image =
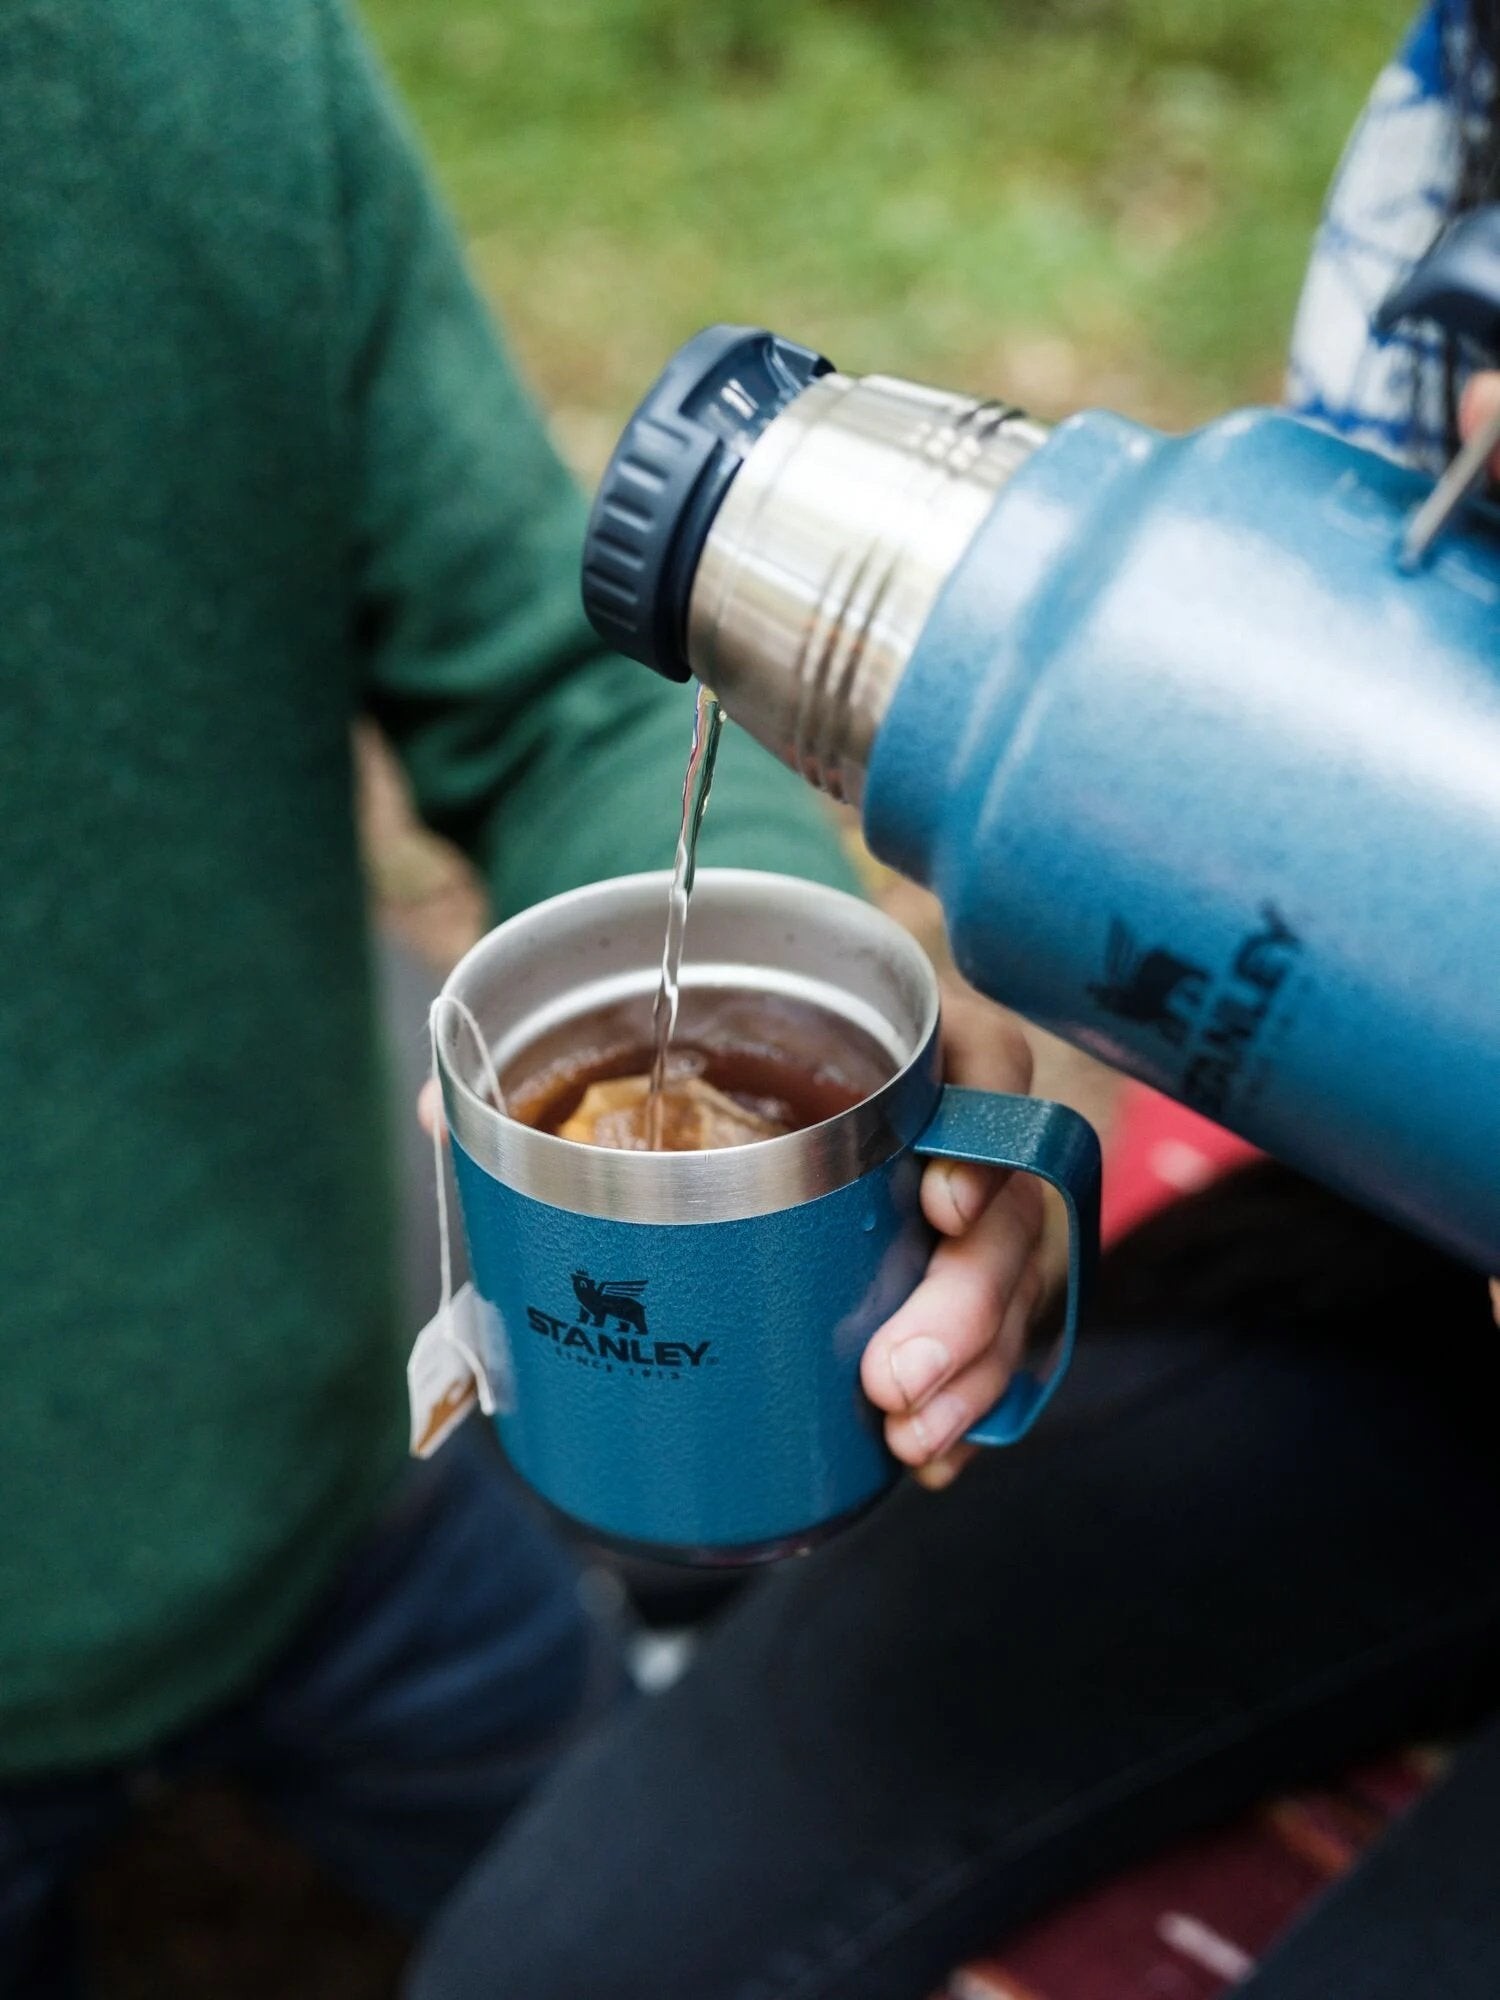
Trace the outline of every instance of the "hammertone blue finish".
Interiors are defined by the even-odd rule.
[[[1494,512],[1470,508],[1414,577],[1396,568],[1400,528],[1427,485],[1401,469],[1276,412],[1246,412],[1176,440],[1099,413],[1063,425],[1005,489],[935,609],[880,732],[867,780],[865,832],[879,856],[936,891],[964,974],[1016,1010],[1491,1272],[1500,1271],[1500,542]]]
[[[899,1474],[857,1377],[867,1339],[909,1294],[924,1269],[933,1238],[919,1210],[920,1152],[1020,1167],[1062,1184],[1076,1223],[1067,1345],[1087,1281],[1097,1225],[1098,1155],[1091,1129],[1065,1108],[948,1090],[918,1145],[842,1189],[773,1214],[714,1224],[636,1224],[574,1214],[514,1192],[453,1148],[473,1276],[500,1402],[495,1425],[512,1465],[546,1500],[599,1533],[673,1554],[785,1551],[874,1500]],[[1025,1433],[1067,1362],[1064,1348],[1045,1383],[1024,1377],[985,1423],[986,1441],[1008,1442]]]

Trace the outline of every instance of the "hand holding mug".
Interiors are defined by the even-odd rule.
[[[830,1085],[862,1044],[874,1066],[837,1107],[725,1150],[621,1151],[581,1143],[518,1115],[531,1076],[548,1077],[570,1049],[645,1010],[655,995],[667,877],[631,877],[573,892],[512,919],[476,946],[449,979],[435,1043],[473,1274],[477,1333],[501,1439],[515,1469],[552,1505],[614,1543],[691,1562],[756,1562],[804,1548],[855,1518],[911,1466],[936,1485],[954,1476],[969,1444],[1010,1444],[1028,1431],[1062,1374],[1098,1243],[1099,1148],[1076,1111],[1025,1097],[1032,1062],[1020,1032],[986,1002],[950,995],[945,1036],[934,969],[915,941],[888,917],[841,893],[750,871],[706,870],[696,888],[683,993],[708,1023],[813,1016]],[[1046,1355],[1022,1351],[1041,1282],[1042,1200],[1034,1175],[1058,1189],[1069,1219],[1069,1292],[1063,1328]],[[508,1110],[498,1110],[475,1047],[501,1077]]]
[[[947,1485],[976,1453],[961,1437],[1002,1395],[1020,1356],[1043,1290],[1041,1190],[1032,1178],[971,1162],[935,1160],[926,1167],[921,1184],[921,1209],[939,1238],[924,1278],[902,1307],[877,1330],[865,1352],[860,1376],[865,1392],[884,1416],[888,1449],[934,1491]],[[949,1084],[1022,1095],[1030,1089],[1033,1064],[1030,1046],[1014,1019],[972,993],[945,989],[944,1078]],[[443,1125],[441,1094],[431,1079],[418,1094],[417,1117],[425,1133]]]
[[[936,1159],[927,1164],[921,1184],[921,1210],[939,1237],[923,1279],[902,1306],[875,1332],[862,1360],[861,1381],[868,1398],[885,1414],[888,1449],[934,1491],[949,1484],[978,1449],[962,1437],[1002,1395],[1020,1359],[1043,1289],[1041,1187],[1033,1177],[967,1162]],[[948,986],[944,992],[944,1078],[950,1084],[1023,1096],[1030,1090],[1033,1064],[1029,1043],[1014,1020],[986,1001]]]

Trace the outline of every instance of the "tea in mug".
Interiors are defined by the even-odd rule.
[[[688,989],[672,1042],[661,1097],[658,1151],[712,1150],[750,1143],[810,1127],[847,1111],[886,1084],[896,1067],[888,1053],[865,1030],[808,1002],[763,993],[699,992]],[[596,1011],[558,1029],[511,1062],[502,1084],[509,1114],[535,1128],[578,1143],[620,1150],[650,1150],[648,1108],[654,1048],[648,1009],[627,1003]]]

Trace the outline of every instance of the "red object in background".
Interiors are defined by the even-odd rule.
[[[1351,1774],[1337,1787],[1280,1798],[1233,1824],[1148,1860],[1026,1927],[991,1957],[975,1960],[955,1973],[936,2000],[1221,2000],[1245,1979],[1276,1940],[1322,1891],[1348,1871],[1398,1816],[1425,1793],[1435,1773],[1428,1759],[1407,1753]]]
[[[1139,1864],[1023,1929],[996,1952],[959,1969],[935,2000],[1225,2000],[1287,1926],[1331,1882],[1336,1880],[1427,1787],[1434,1774],[1427,1761],[1410,1752],[1352,1774],[1339,1786],[1273,1801],[1241,1820]],[[1110,1245],[1151,1215],[1259,1157],[1256,1148],[1158,1094],[1134,1083],[1125,1085],[1104,1166],[1102,1240]]]
[[[1260,1156],[1255,1149],[1222,1128],[1143,1086],[1127,1083],[1105,1159],[1102,1212],[1102,1239],[1107,1247],[1157,1211]]]

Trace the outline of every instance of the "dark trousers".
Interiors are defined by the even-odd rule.
[[[429,1463],[410,1466],[390,1504],[285,1652],[242,1700],[129,1766],[0,1789],[0,2000],[62,2000],[76,1981],[70,1886],[82,1868],[127,1820],[137,1797],[163,1782],[209,1774],[238,1779],[356,1894],[412,1928],[428,1916],[569,1741],[625,1688],[614,1640],[584,1609],[577,1565],[519,1498],[475,1419]],[[436,1306],[438,1259],[431,1148],[412,1115],[417,1090],[427,1072],[425,1015],[437,982],[410,954],[385,946],[378,955],[401,1186],[403,1310],[413,1333]],[[462,1235],[455,1229],[455,1255],[462,1275]]]
[[[1056,1411],[1022,1447],[988,1455],[941,1497],[908,1488],[854,1533],[746,1594],[678,1687],[623,1714],[565,1764],[440,1917],[412,1979],[413,2000],[917,2000],[956,1963],[1042,1909],[1157,1846],[1412,1733],[1471,1729],[1500,1697],[1500,1345],[1482,1283],[1328,1197],[1268,1168],[1146,1229],[1108,1266],[1100,1310]],[[1500,1737],[1476,1738],[1450,1778],[1277,1952],[1246,1989],[1259,2000],[1394,2000],[1397,1993],[1491,2000],[1500,1992]]]
[[[128,1818],[138,1797],[164,1783],[205,1775],[230,1777],[251,1792],[353,1892],[413,1929],[427,1918],[546,1769],[623,1689],[613,1642],[585,1615],[573,1567],[523,1509],[479,1430],[470,1425],[425,1465],[412,1468],[389,1507],[283,1656],[243,1699],[128,1766],[0,1789],[0,1994],[7,2000],[64,2000],[78,1978],[69,1893],[79,1871]]]

